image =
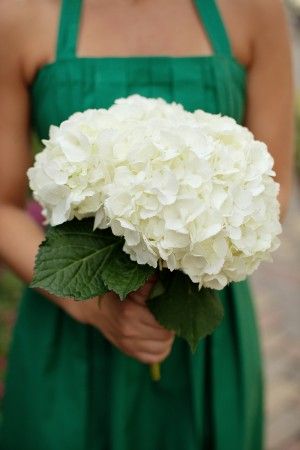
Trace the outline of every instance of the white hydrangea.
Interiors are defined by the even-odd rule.
[[[281,231],[279,219],[278,184],[273,181],[273,160],[265,144],[254,139],[249,130],[239,125],[231,118],[206,113],[200,110],[190,114],[177,104],[169,104],[161,99],[148,99],[135,95],[124,99],[120,99],[109,109],[90,110],[73,115],[58,127],[51,127],[49,140],[44,141],[45,149],[37,155],[34,167],[28,170],[30,185],[36,199],[41,203],[47,222],[54,226],[75,218],[95,217],[95,228],[111,228],[114,234],[125,238],[124,251],[140,264],[158,265],[183,271],[200,286],[221,289],[230,282],[242,280],[256,269],[261,261],[270,259],[270,255],[279,245],[278,235]]]

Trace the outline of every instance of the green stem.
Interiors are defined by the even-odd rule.
[[[151,379],[154,381],[158,381],[162,378],[161,377],[160,363],[155,363],[150,365],[150,369]]]

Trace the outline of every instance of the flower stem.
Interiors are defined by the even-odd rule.
[[[161,377],[160,363],[155,363],[150,365],[150,372],[152,381],[158,381],[162,378]]]

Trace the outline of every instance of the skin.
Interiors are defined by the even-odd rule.
[[[0,162],[0,258],[26,282],[30,282],[37,248],[43,237],[43,233],[24,210],[27,190],[26,171],[31,164],[29,119],[30,101],[28,89],[40,67],[54,60],[57,26],[60,3],[56,0],[0,0]],[[248,70],[247,108],[245,125],[249,127],[257,138],[266,142],[275,160],[276,179],[281,183],[280,199],[282,214],[286,211],[291,187],[293,130],[292,123],[293,100],[290,53],[287,30],[281,0],[219,0],[221,11],[231,39],[234,55]],[[77,52],[79,56],[118,56],[167,54],[176,56],[197,55],[208,55],[212,53],[212,48],[190,0],[85,0]],[[174,335],[160,326],[144,304],[156,280],[151,280],[138,291],[130,295],[122,304],[114,293],[108,293],[102,297],[99,310],[97,298],[83,304],[47,295],[48,299],[62,308],[77,321],[94,326],[109,340],[123,352],[145,363],[161,362],[171,351]]]

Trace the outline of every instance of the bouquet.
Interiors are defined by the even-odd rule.
[[[159,279],[147,304],[159,323],[186,339],[194,351],[199,340],[214,330],[222,319],[223,311],[217,292],[231,282],[243,280],[256,269],[261,262],[271,259],[270,254],[278,247],[281,228],[279,220],[278,185],[274,180],[273,160],[265,144],[256,140],[248,129],[239,125],[231,118],[207,113],[201,110],[189,113],[179,104],[134,95],[117,101],[108,109],[96,109],[75,113],[58,127],[51,126],[49,139],[43,141],[45,149],[36,156],[35,165],[27,171],[34,197],[42,206],[47,228],[46,237],[38,252],[32,286],[44,289],[56,295],[82,300],[113,291],[125,302],[127,295],[144,284],[156,272]]]

